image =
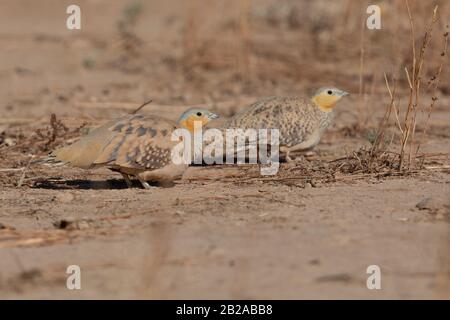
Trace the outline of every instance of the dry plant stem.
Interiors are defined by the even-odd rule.
[[[413,147],[415,143],[415,135],[417,112],[420,109],[423,114],[423,108],[420,108],[420,104],[419,101],[420,97],[421,73],[425,60],[425,56],[426,50],[429,45],[431,41],[434,24],[437,22],[437,16],[438,6],[435,6],[433,13],[431,22],[427,28],[421,48],[418,62],[419,64],[416,71],[417,73],[416,77],[415,94],[415,102],[414,106],[415,106],[412,122],[412,126],[411,141],[409,148],[409,167],[413,158],[414,159],[416,154],[413,155]]]
[[[394,88],[395,89],[391,90],[386,74],[384,74],[386,85],[388,89],[391,98],[390,103],[381,122],[377,131],[376,139],[374,142],[370,151],[371,161],[375,159],[381,148],[381,144],[384,139],[386,128],[389,122],[390,117],[392,113],[392,111],[395,107],[396,86],[394,83]],[[370,162],[369,167],[372,166]]]
[[[403,129],[400,123],[399,114],[399,110],[396,105],[395,102],[395,98],[393,93],[390,87],[387,77],[386,73],[384,73],[384,77],[386,86],[388,90],[391,99],[392,107],[393,107],[396,118],[396,123],[401,133],[402,135],[403,133]]]
[[[414,90],[413,83],[415,83],[416,69],[416,54],[415,35],[414,20],[413,20],[408,0],[404,0],[406,5],[409,19],[410,23],[411,35],[412,51],[413,61],[412,65],[413,71],[413,77],[412,82],[407,71],[408,80],[410,87],[410,91],[409,100],[404,122],[404,129],[402,135],[402,139],[400,157],[399,169],[402,170],[404,161],[405,152],[405,148],[409,135],[410,130],[409,121],[408,123],[410,113],[413,107],[413,100]]]
[[[374,71],[373,72],[373,76],[371,84],[370,95],[368,96],[373,97],[374,97],[375,89],[375,87],[378,82],[378,72]],[[369,123],[373,124],[373,114],[369,113],[367,113],[367,115],[364,120],[363,125],[365,128],[369,126]],[[374,102],[374,99],[371,99],[368,101],[367,110],[372,110]]]
[[[26,168],[24,167],[20,168],[8,168],[0,169],[0,172],[11,172],[22,171]]]
[[[131,112],[131,114],[135,114],[140,111],[143,107],[151,103],[152,101],[153,100],[149,100],[145,102],[141,105],[135,110]]]
[[[417,57],[415,39],[415,35],[414,20],[412,16],[408,0],[405,0],[407,10],[409,18],[411,31],[412,53],[413,57],[412,74],[411,77],[408,71],[405,67],[406,74],[410,88],[410,92],[409,99],[404,121],[402,136],[402,141],[401,145],[399,169],[403,171],[406,157],[407,155],[408,157],[408,169],[411,169],[412,163],[415,158],[413,154],[414,137],[416,125],[418,107],[420,95],[421,75],[423,69],[423,65],[425,61],[425,56],[426,50],[429,45],[434,24],[437,22],[437,5],[434,9],[431,22],[427,28],[422,44],[418,60]],[[406,149],[409,142],[409,151],[408,155],[406,153]]]
[[[435,104],[438,99],[437,96],[437,90],[440,83],[440,79],[444,65],[447,56],[448,44],[448,34],[449,36],[448,28],[449,28],[447,24],[446,31],[443,35],[443,42],[442,47],[443,47],[441,55],[440,63],[436,72],[433,76],[430,84],[432,87],[432,100],[429,106],[427,116],[421,138],[418,143],[417,148],[415,152],[416,156],[419,153],[421,145],[424,141],[428,129],[429,123],[431,116],[431,114],[434,109]],[[422,160],[421,166],[424,164]]]
[[[11,118],[9,119],[1,119],[0,122],[1,125],[5,124],[8,125],[16,125],[32,123],[36,122],[36,119],[18,118]]]
[[[410,130],[411,126],[409,122],[409,116],[413,109],[415,108],[413,102],[414,90],[414,86],[408,71],[408,67],[405,67],[405,71],[408,82],[410,89],[409,99],[406,113],[405,118],[403,124],[404,124],[404,128],[402,131],[401,145],[400,160],[400,167],[399,165],[400,171],[403,167],[403,163],[405,154],[406,143],[407,144],[410,134]]]

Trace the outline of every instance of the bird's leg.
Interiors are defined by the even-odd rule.
[[[285,158],[287,163],[294,162],[294,159],[293,159],[287,154]]]
[[[133,185],[131,180],[130,179],[129,175],[121,172],[121,174],[126,183],[128,187],[128,188],[132,188]]]
[[[288,163],[293,161],[295,160],[291,158],[290,155],[290,150],[288,149],[287,148],[285,158],[286,162],[288,162]]]
[[[144,188],[148,190],[153,188],[154,187],[150,186],[150,184],[141,178],[142,177],[137,176],[138,179]]]
[[[290,156],[290,150],[289,148],[285,146],[281,146],[279,150],[280,153],[283,154],[284,154],[284,160],[287,162],[292,162],[293,160]]]

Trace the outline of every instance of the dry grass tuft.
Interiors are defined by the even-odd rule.
[[[422,42],[418,54],[417,52],[415,24],[411,12],[408,0],[405,1],[410,23],[411,42],[412,52],[412,64],[410,68],[404,67],[405,75],[409,88],[408,102],[405,110],[401,110],[398,100],[398,80],[394,78],[393,85],[388,79],[385,73],[385,82],[390,98],[390,102],[386,110],[385,115],[380,123],[376,137],[369,154],[371,160],[368,164],[378,161],[384,162],[384,158],[387,152],[393,152],[390,149],[392,142],[387,146],[382,144],[386,137],[387,130],[393,116],[395,116],[394,121],[399,133],[400,139],[400,150],[392,160],[393,162],[392,168],[400,172],[415,170],[423,167],[425,157],[419,155],[420,147],[425,140],[428,123],[437,100],[437,91],[444,65],[444,59],[447,54],[448,31],[444,32],[440,63],[435,72],[430,79],[428,88],[432,88],[431,102],[426,110],[425,105],[421,100],[422,85],[426,64],[434,58],[427,56],[427,52],[430,45],[434,27],[438,21],[438,5],[434,8],[430,22],[425,30]],[[427,116],[424,121],[422,116],[423,126],[422,137],[418,142],[416,139],[416,130],[419,119],[418,115],[425,112],[427,110]],[[419,157],[423,160],[418,164],[416,161]],[[403,112],[404,117],[400,116]]]
[[[48,127],[41,129],[36,129],[34,134],[28,139],[21,137],[17,140],[17,145],[13,146],[14,151],[20,151],[35,154],[42,154],[48,152],[65,143],[72,141],[80,136],[82,130],[86,124],[84,123],[80,126],[72,130],[67,127],[61,120],[57,119],[56,114],[51,114]]]

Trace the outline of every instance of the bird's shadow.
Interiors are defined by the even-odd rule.
[[[125,181],[121,179],[94,180],[84,180],[80,179],[64,180],[50,179],[52,180],[44,180],[36,181],[32,188],[40,189],[61,190],[69,189],[90,190],[112,190],[129,189]],[[138,180],[132,180],[133,185],[132,188],[135,189],[144,189]]]

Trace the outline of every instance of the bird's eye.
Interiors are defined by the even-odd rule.
[[[332,90],[328,90],[327,94],[328,92],[328,95],[332,95],[333,91],[332,93]]]
[[[202,113],[201,112],[197,112],[196,116],[197,115],[198,116],[202,116]]]

